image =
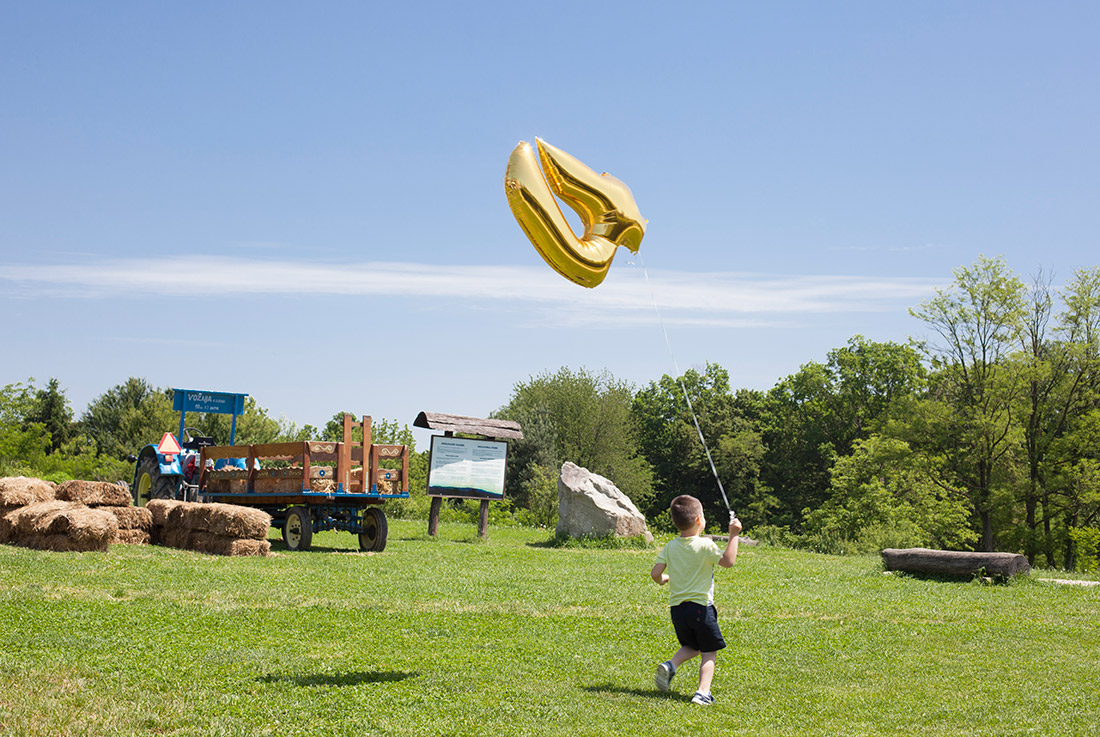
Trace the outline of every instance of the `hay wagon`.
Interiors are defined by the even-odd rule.
[[[272,515],[272,525],[281,529],[288,550],[308,550],[311,545],[313,533],[325,530],[342,530],[358,535],[360,550],[380,551],[385,548],[388,531],[386,517],[380,506],[385,500],[409,497],[409,453],[406,445],[375,444],[371,442],[371,418],[365,415],[359,423],[350,415],[344,415],[342,442],[310,441],[250,445],[206,446],[200,449],[198,494],[201,501],[219,502],[259,508]],[[352,440],[354,428],[362,428],[362,441]],[[227,461],[237,467],[223,466]]]

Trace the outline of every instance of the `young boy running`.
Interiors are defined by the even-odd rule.
[[[694,496],[680,495],[673,500],[670,507],[672,520],[681,535],[670,541],[659,553],[650,577],[659,585],[670,584],[670,612],[676,635],[681,646],[671,659],[658,665],[655,678],[656,687],[665,692],[670,691],[670,682],[679,665],[701,654],[698,688],[690,703],[707,706],[712,705],[714,700],[710,692],[718,651],[726,646],[717,622],[717,613],[713,603],[714,580],[713,569],[715,564],[729,568],[736,562],[739,535],[742,530],[742,523],[731,514],[728,541],[724,552],[710,538],[699,537],[705,528],[705,520],[701,503]]]

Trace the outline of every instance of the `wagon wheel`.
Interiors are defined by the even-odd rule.
[[[153,499],[174,499],[177,491],[177,481],[170,477],[161,476],[159,463],[154,455],[145,455],[139,463],[136,482],[131,491],[135,506],[145,506],[147,502]]]
[[[312,529],[311,516],[308,508],[304,506],[292,506],[287,510],[286,517],[282,530],[282,536],[288,550],[295,551],[304,551],[310,549],[312,538]]]
[[[384,512],[378,507],[370,507],[364,511],[362,526],[363,531],[358,534],[360,550],[381,552],[385,549],[388,533],[388,524]]]

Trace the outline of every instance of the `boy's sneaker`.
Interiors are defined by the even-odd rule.
[[[655,683],[658,689],[663,692],[670,692],[670,683],[675,673],[675,669],[669,661],[658,664],[655,677]]]
[[[710,706],[714,704],[714,699],[712,695],[708,694],[704,694],[700,692],[696,692],[691,699],[691,703],[694,704],[706,706]]]

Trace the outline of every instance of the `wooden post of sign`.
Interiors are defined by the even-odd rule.
[[[431,500],[428,532],[431,537],[437,537],[439,517],[442,503],[442,497],[434,496]]]
[[[482,539],[486,539],[487,535],[489,512],[489,500],[484,499],[480,501],[478,536]]]
[[[439,519],[443,498],[440,496],[433,496],[431,502],[429,517],[429,523],[428,532],[431,537],[437,537]],[[446,431],[444,434],[445,437],[453,437],[453,431]]]

